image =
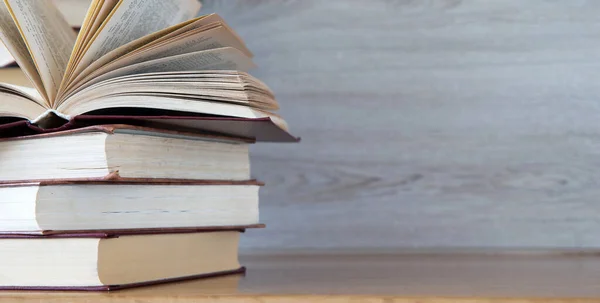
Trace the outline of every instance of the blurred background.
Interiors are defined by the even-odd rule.
[[[202,14],[218,12],[246,41],[260,67],[252,72],[274,90],[293,133],[302,137],[301,144],[265,144],[252,147],[252,170],[255,177],[267,183],[261,190],[261,217],[267,229],[248,231],[242,242],[242,252],[322,250],[381,250],[445,248],[565,248],[600,247],[600,173],[600,42],[600,1],[512,0],[327,0],[272,1],[268,0],[204,0]],[[88,0],[54,0],[60,2],[70,20],[83,19]],[[83,7],[78,16],[75,7]]]

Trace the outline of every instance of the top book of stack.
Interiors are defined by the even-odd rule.
[[[253,67],[252,54],[240,37],[216,14],[195,17],[202,5],[196,0],[93,0],[77,35],[54,5],[49,1],[5,0],[5,5],[0,6],[0,37],[35,89],[0,83],[0,137],[24,136],[39,133],[52,132],[101,124],[126,124],[190,132],[207,132],[262,141],[294,142],[298,140],[289,133],[285,120],[273,112],[280,108],[272,92],[265,84],[246,72]]]

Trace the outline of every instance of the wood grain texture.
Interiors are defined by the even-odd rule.
[[[246,276],[230,276],[112,292],[0,292],[0,302],[125,302],[129,303],[174,302],[318,302],[447,303],[504,302],[518,303],[549,302],[559,303],[598,302],[600,294],[597,282],[600,277],[600,260],[597,255],[522,255],[449,254],[361,255],[344,254],[340,255],[283,255],[247,256],[241,260],[249,268]]]
[[[600,162],[600,1],[509,0],[438,0],[414,1],[304,0],[300,1],[216,0],[204,2],[204,12],[218,12],[238,31],[254,52],[260,68],[253,72],[274,89],[293,132],[304,138],[299,145],[258,145],[252,151],[253,175],[268,183],[262,191],[261,212],[268,229],[249,233],[242,245],[246,251],[343,248],[385,249],[430,247],[600,247],[600,176],[597,172]]]

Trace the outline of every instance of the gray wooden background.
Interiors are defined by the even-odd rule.
[[[294,133],[303,137],[301,145],[260,144],[252,149],[253,175],[267,182],[261,193],[261,215],[268,229],[248,232],[243,242],[244,252],[304,249],[380,249],[449,247],[560,248],[600,247],[600,1],[570,0],[386,0],[302,0],[292,1],[224,0],[204,2],[204,13],[219,12],[247,42],[260,67],[253,72],[273,88]]]

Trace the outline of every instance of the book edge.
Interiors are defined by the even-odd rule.
[[[0,188],[19,187],[35,186],[39,187],[43,186],[80,185],[84,184],[89,185],[174,185],[192,186],[199,185],[221,185],[225,186],[230,185],[248,185],[263,186],[266,184],[255,179],[245,180],[206,180],[184,179],[150,178],[123,178],[115,174],[110,174],[105,177],[95,178],[63,179],[48,180],[50,179],[39,180],[0,181]]]
[[[257,141],[253,139],[204,133],[197,132],[197,133],[165,129],[131,125],[125,124],[105,124],[101,125],[94,125],[77,128],[69,128],[62,130],[52,131],[30,135],[12,137],[0,138],[0,142],[14,141],[19,140],[29,140],[41,138],[58,137],[79,134],[96,133],[94,132],[104,133],[110,135],[116,134],[123,130],[128,131],[140,132],[141,135],[162,135],[166,137],[171,136],[176,136],[184,138],[182,139],[199,140],[204,138],[226,142],[235,142],[252,144]],[[26,125],[30,123],[25,120]]]
[[[246,267],[242,266],[240,268],[236,269],[188,276],[163,279],[150,281],[116,285],[92,286],[60,286],[56,287],[48,286],[27,286],[23,287],[17,286],[0,286],[0,291],[112,291],[135,288],[145,286],[150,286],[154,285],[179,282],[207,278],[229,275],[238,274],[246,275]]]
[[[129,229],[116,229],[94,230],[53,230],[31,231],[13,231],[15,232],[0,231],[0,239],[41,239],[64,238],[97,238],[101,239],[108,238],[113,238],[123,236],[150,235],[163,234],[203,233],[210,232],[223,232],[232,231],[245,232],[246,229],[265,228],[266,224],[258,223],[257,224],[241,225],[219,226],[180,227],[166,228],[151,228]]]
[[[82,115],[73,117],[68,123],[56,128],[44,129],[32,124],[27,119],[0,124],[0,140],[10,140],[30,138],[38,138],[41,136],[57,135],[62,132],[73,130],[78,130],[92,126],[116,124],[133,125],[145,125],[154,130],[178,131],[188,133],[195,135],[213,135],[230,139],[234,138],[246,140],[250,140],[253,142],[270,142],[293,143],[299,142],[302,139],[293,135],[288,131],[283,129],[278,126],[269,118],[250,118],[228,117],[206,117],[184,116],[134,116],[104,115],[100,116]],[[216,122],[221,123],[234,123],[242,122],[255,124],[256,123],[267,123],[276,130],[279,134],[274,137],[265,137],[257,134],[253,137],[229,135],[225,132],[219,131],[202,131],[201,129],[168,125],[163,123],[165,121],[178,121],[176,120],[189,121],[195,121],[195,120]]]

